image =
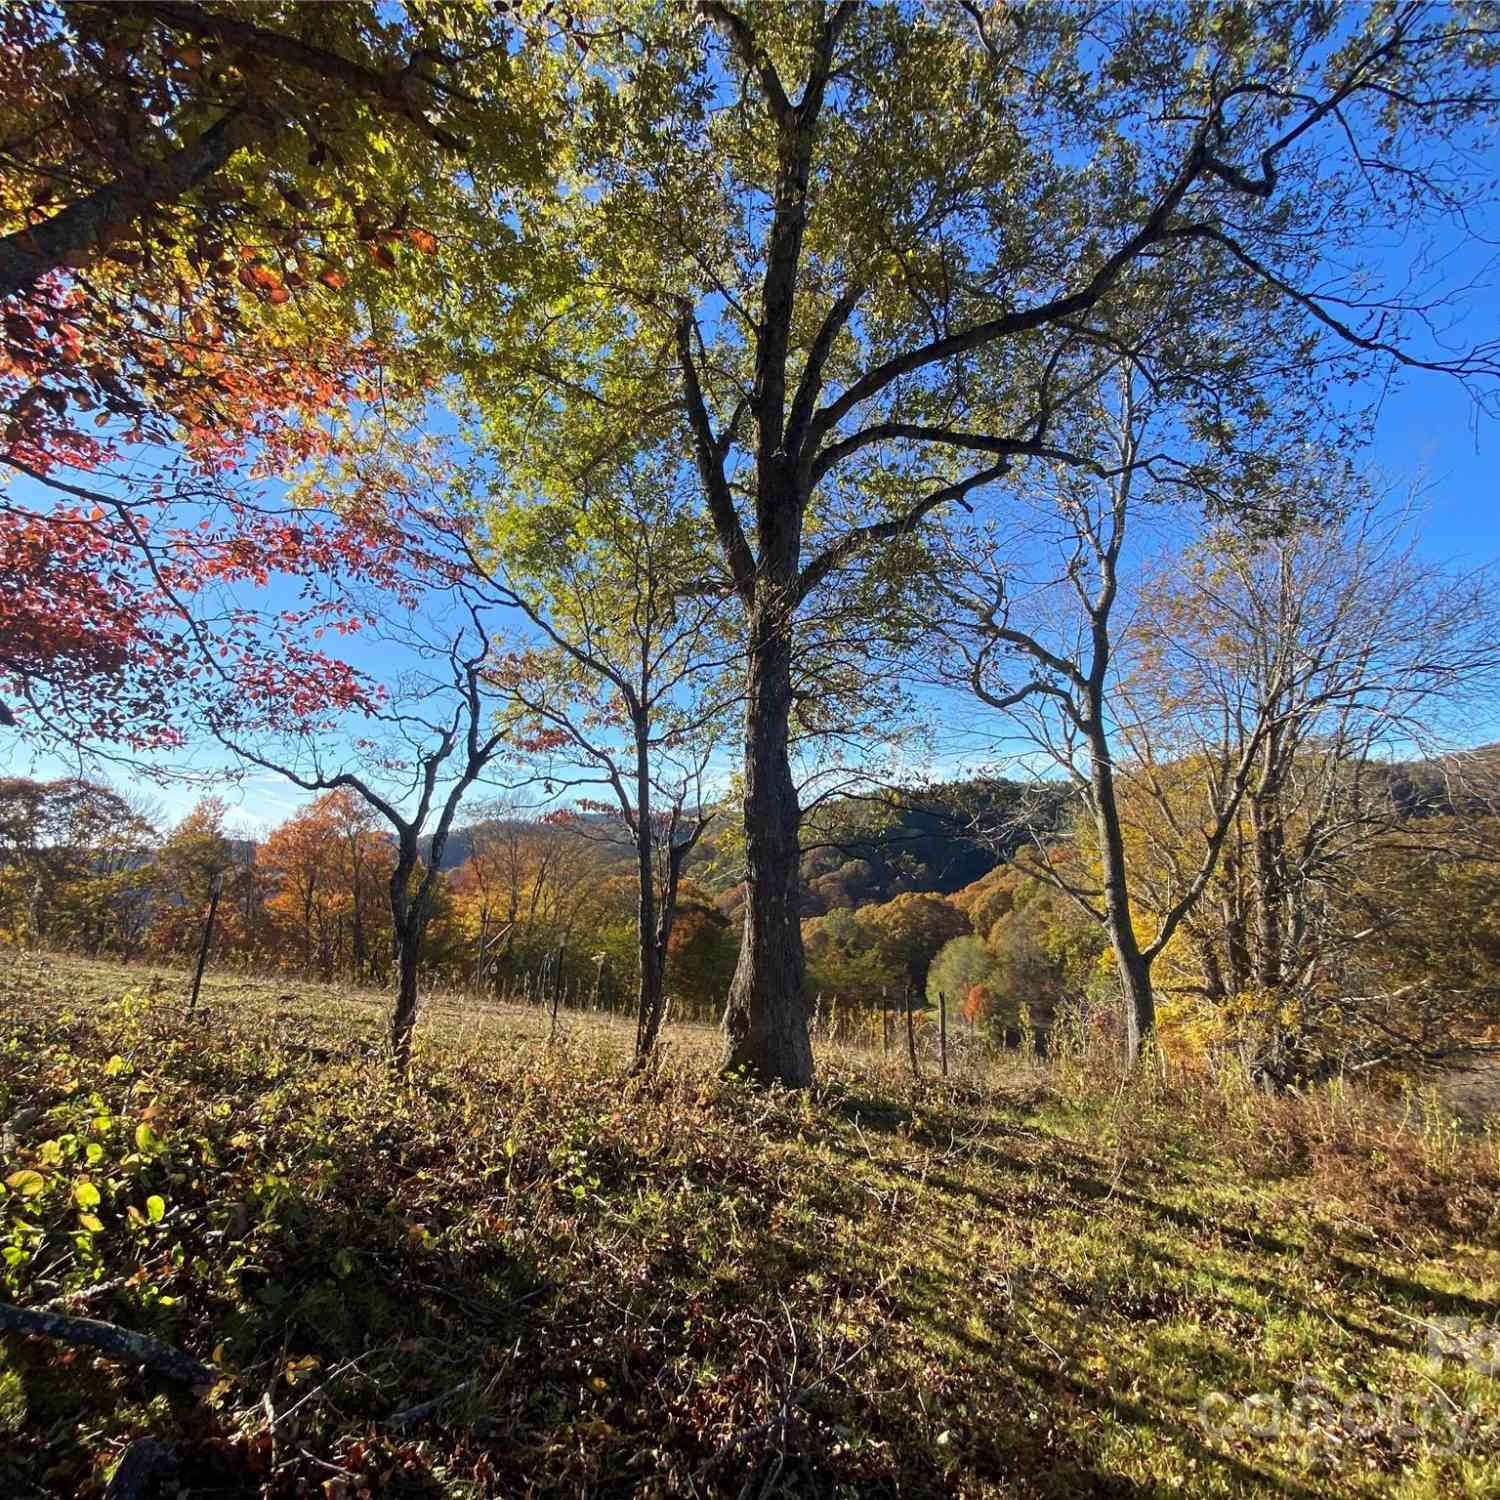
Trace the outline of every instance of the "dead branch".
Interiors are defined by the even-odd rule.
[[[216,1379],[217,1371],[163,1341],[102,1321],[0,1303],[0,1330],[38,1335],[73,1344],[89,1345],[114,1358],[141,1364],[159,1374],[191,1385],[210,1384]]]

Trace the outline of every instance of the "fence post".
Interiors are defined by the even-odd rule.
[[[887,989],[883,986],[881,992],[882,1035],[883,1045],[883,1055],[889,1057],[891,1042],[891,1020]]]
[[[948,1057],[946,1007],[946,992],[940,991],[938,996],[940,1015],[940,1040],[941,1074],[945,1079],[948,1075]]]
[[[913,1010],[914,996],[913,986],[908,984],[906,988],[906,1017],[910,1062],[914,1080],[920,1077],[915,1040]]]

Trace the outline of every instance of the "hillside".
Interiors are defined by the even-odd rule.
[[[859,904],[884,901],[905,892],[952,893],[977,880],[1008,858],[1033,830],[1049,832],[1058,828],[1070,795],[1062,783],[1031,783],[998,778],[895,786],[873,790],[868,794],[829,797],[809,813],[803,832],[805,915],[816,915],[827,909],[826,893],[843,885],[859,896]],[[743,877],[734,828],[735,809],[726,807],[692,856],[688,866],[695,883],[716,894],[729,890]],[[473,854],[478,836],[488,828],[528,828],[524,820],[494,820],[455,827],[445,846],[439,868],[457,868]],[[632,857],[617,818],[589,812],[574,824],[602,851],[616,851],[622,862]]]
[[[203,1021],[181,1014],[181,975],[20,958],[0,982],[0,1121],[9,1121],[0,1223],[6,1303],[47,1303],[164,1339],[214,1370],[200,1393],[83,1348],[9,1334],[0,1339],[0,1491],[13,1496],[99,1496],[118,1457],[146,1434],[168,1446],[187,1495],[377,1495],[1448,1496],[1492,1494],[1500,1439],[1500,1382],[1480,1333],[1500,1316],[1496,1145],[1456,1137],[1429,1113],[1425,1130],[1355,1090],[1276,1100],[1197,1082],[1130,1086],[1090,1059],[966,1063],[963,1077],[916,1083],[874,1054],[820,1045],[821,1086],[807,1095],[753,1092],[712,1077],[713,1033],[676,1026],[659,1076],[623,1081],[628,1032],[596,1017],[564,1014],[554,1041],[538,1012],[432,1004],[412,1088],[394,1090],[377,1058],[383,996],[210,977]]]

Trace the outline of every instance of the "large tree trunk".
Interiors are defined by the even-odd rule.
[[[391,1041],[393,1066],[398,1076],[405,1077],[410,1067],[412,1039],[418,1008],[418,974],[422,935],[421,927],[396,928],[397,969],[398,975],[396,1000],[392,1018]]]
[[[1103,870],[1106,924],[1121,981],[1124,1003],[1126,1067],[1135,1068],[1143,1048],[1149,1046],[1155,1030],[1155,1008],[1149,961],[1141,950],[1130,910],[1125,849],[1114,782],[1110,749],[1101,727],[1090,735],[1091,795]]]
[[[747,889],[742,946],[725,1013],[725,1071],[742,1070],[757,1081],[805,1088],[813,1079],[813,1061],[809,1036],[799,898],[799,806],[788,755],[791,702],[791,629],[785,615],[758,602],[749,621],[750,653],[747,686],[744,815],[746,833]]]
[[[643,721],[636,724],[636,839],[638,866],[638,923],[639,979],[637,1011],[638,1022],[633,1071],[639,1071],[647,1065],[655,1047],[660,1028],[663,999],[663,955],[659,941],[655,875],[652,852],[652,806],[646,731]]]
[[[664,962],[658,939],[654,894],[649,885],[644,885],[640,903],[639,926],[639,980],[637,1010],[638,1023],[633,1071],[638,1071],[647,1066],[656,1046],[663,1018],[664,998]]]
[[[1125,1023],[1125,1064],[1132,1069],[1137,1065],[1143,1049],[1149,1047],[1154,1036],[1155,1024],[1154,994],[1149,964],[1137,948],[1132,954],[1128,944],[1116,942],[1115,955],[1125,997],[1124,1017]]]

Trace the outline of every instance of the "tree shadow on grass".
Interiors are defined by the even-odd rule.
[[[957,1237],[926,1265],[908,1272],[904,1291],[920,1319],[942,1340],[1026,1385],[1038,1409],[1066,1425],[1082,1411],[1109,1414],[1121,1423],[1151,1430],[1176,1453],[1174,1467],[1193,1466],[1240,1486],[1307,1499],[1325,1492],[1225,1449],[1195,1422],[1182,1420],[1183,1403],[1202,1399],[1203,1389],[1251,1391],[1268,1376],[1225,1340],[1202,1337],[1201,1347],[1193,1343],[1200,1313],[1206,1323],[1219,1297],[1183,1288],[1184,1307],[1175,1313],[1145,1286],[1137,1311],[1128,1298],[1074,1311],[1074,1326],[1059,1333],[1057,1306],[1049,1307],[1029,1340],[1018,1326],[1006,1326],[1004,1293],[992,1287],[978,1297],[974,1283],[953,1269],[963,1264],[964,1248]],[[1411,1344],[1345,1313],[1332,1312],[1289,1291],[1290,1278],[1277,1278],[1274,1264],[1314,1260],[1318,1271],[1330,1266],[1382,1298],[1421,1310],[1494,1316],[1495,1303],[1417,1281],[1317,1246],[1308,1246],[1253,1226],[1232,1223],[1058,1162],[1051,1153],[1038,1161],[970,1138],[963,1149],[984,1169],[1029,1185],[1039,1179],[1054,1191],[1040,1202],[1030,1189],[1023,1195],[1032,1225],[1049,1212],[1076,1218],[1109,1204],[1158,1231],[1134,1236],[1124,1224],[1110,1223],[1112,1236],[1132,1242],[1111,1265],[1161,1266],[1186,1274],[1199,1268],[1158,1241],[1177,1237],[1204,1242],[1225,1254],[1209,1270],[1211,1280],[1240,1284],[1293,1314],[1327,1319],[1358,1345],[1410,1354]],[[831,1141],[828,1146],[852,1165],[952,1201],[956,1220],[974,1210],[1014,1220],[1019,1202],[1001,1190],[862,1141]],[[1133,1320],[1149,1326],[1166,1307],[1165,1333],[1189,1340],[1176,1377],[1155,1374],[1164,1351],[1146,1339],[1126,1367],[1096,1379],[1084,1368],[1084,1354],[1109,1356],[1111,1324],[1119,1324],[1124,1349],[1133,1345],[1122,1332]],[[909,1115],[894,1110],[872,1119],[861,1110],[861,1126],[895,1135],[909,1131]],[[1063,1221],[1057,1227],[1087,1255],[1086,1226]],[[1225,1256],[1241,1256],[1251,1264],[1235,1268],[1221,1264]],[[1036,1362],[1037,1347],[1046,1348],[1055,1365]],[[1054,1302],[1065,1303],[1069,1295],[1064,1276]]]
[[[1392,1300],[1423,1305],[1433,1314],[1494,1318],[1500,1311],[1500,1302],[1430,1286],[1350,1258],[1324,1246],[1313,1247],[1222,1219],[1139,1191],[1119,1180],[1109,1181],[1080,1168],[1089,1164],[1082,1152],[1058,1150],[1048,1137],[1046,1157],[1034,1160],[970,1138],[963,1150],[989,1167],[1030,1177],[1037,1175],[1062,1187],[1085,1203],[1116,1202],[1138,1210],[1148,1218],[1165,1221],[1184,1233],[1199,1236],[1245,1254],[1300,1258],[1313,1254],[1331,1269],[1373,1285]],[[943,1186],[946,1191],[968,1195],[994,1208],[1005,1209],[1005,1202],[973,1185],[918,1172],[894,1158],[872,1158],[882,1170]],[[911,1110],[886,1108],[865,1113],[863,1102],[850,1101],[854,1111],[840,1110],[861,1126],[896,1135],[911,1121]],[[1038,1140],[1020,1127],[1001,1127],[999,1134],[1018,1140]],[[834,1141],[833,1147],[858,1160],[862,1154]],[[1069,1158],[1080,1166],[1068,1167]]]

